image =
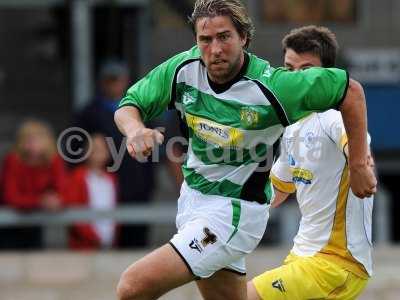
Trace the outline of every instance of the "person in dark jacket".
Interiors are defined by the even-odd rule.
[[[125,152],[121,164],[117,171],[118,186],[120,190],[119,203],[123,205],[138,203],[145,203],[150,200],[154,187],[154,165],[150,162],[139,162],[131,158],[125,150],[125,143],[122,135],[117,128],[114,122],[114,112],[116,111],[119,101],[123,96],[129,83],[129,71],[127,65],[123,62],[116,60],[108,60],[100,68],[98,80],[98,90],[94,98],[76,117],[76,124],[90,133],[101,133],[107,137],[111,137],[117,152],[122,148]],[[142,225],[123,225],[120,232],[119,245],[120,248],[142,247],[147,244],[148,226]]]

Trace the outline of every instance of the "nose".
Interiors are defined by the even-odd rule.
[[[219,43],[218,39],[214,39],[211,44],[211,51],[212,55],[217,56],[219,56],[222,52],[222,48],[220,42]]]

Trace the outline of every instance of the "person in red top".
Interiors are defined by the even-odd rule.
[[[17,132],[15,144],[11,152],[5,157],[2,170],[3,200],[5,206],[12,208],[21,212],[29,212],[42,210],[52,212],[59,211],[63,206],[63,196],[66,189],[67,179],[66,169],[63,161],[57,153],[55,139],[51,129],[48,125],[43,122],[36,120],[30,120],[23,123]],[[7,248],[27,249],[34,248],[40,248],[43,246],[41,228],[37,226],[25,227],[9,228],[7,237],[2,235],[2,244]]]
[[[92,137],[92,147],[91,152],[85,164],[78,167],[73,171],[69,186],[70,186],[67,199],[70,207],[81,207],[90,208],[96,210],[110,210],[115,208],[117,201],[117,191],[116,176],[112,173],[106,172],[106,167],[110,159],[110,154],[104,136],[100,134],[94,134]],[[91,224],[87,223],[76,224],[69,229],[69,248],[77,250],[92,250],[109,248],[116,245],[117,232],[115,223],[111,220],[103,219],[95,222]]]

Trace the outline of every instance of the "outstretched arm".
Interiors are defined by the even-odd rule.
[[[131,156],[139,160],[143,160],[150,155],[153,149],[157,144],[162,144],[164,137],[159,131],[147,128],[144,125],[139,111],[136,107],[132,106],[125,106],[118,109],[115,113],[115,121],[121,133],[125,135],[127,139],[126,142],[126,146],[128,151]]]
[[[377,181],[372,168],[371,167],[368,162],[368,155],[369,155],[367,139],[367,112],[364,92],[362,86],[356,81],[350,78],[349,86],[345,97],[340,107],[348,138],[348,143],[350,178],[350,183],[353,193],[358,197],[362,198],[370,196],[376,192]]]

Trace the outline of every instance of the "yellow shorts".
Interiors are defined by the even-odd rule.
[[[254,278],[253,282],[260,297],[264,300],[286,300],[326,299],[347,300],[356,299],[366,286],[368,279],[361,278],[331,262],[321,257],[300,257],[290,253],[282,266],[264,273]]]

